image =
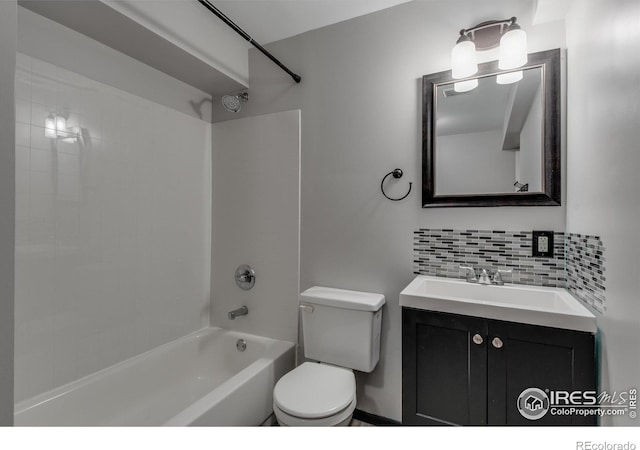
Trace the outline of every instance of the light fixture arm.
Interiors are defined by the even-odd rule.
[[[460,35],[457,42],[462,42],[468,40],[474,41],[477,50],[482,51],[494,48],[499,45],[501,36],[507,31],[511,29],[519,29],[516,16],[508,19],[486,21],[469,28],[460,30]]]

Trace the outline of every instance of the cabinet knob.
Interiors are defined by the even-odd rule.
[[[499,349],[503,347],[503,342],[499,337],[495,337],[492,341],[492,345],[496,348]]]
[[[472,339],[475,344],[479,345],[483,343],[483,339],[481,335],[477,334],[475,334]]]

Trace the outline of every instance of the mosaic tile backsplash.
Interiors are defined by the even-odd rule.
[[[464,278],[464,271],[458,267],[464,265],[479,268],[512,270],[512,273],[503,275],[504,282],[511,283],[559,287],[565,287],[566,281],[564,266],[564,233],[554,233],[554,258],[532,257],[532,231],[505,231],[434,229],[420,229],[414,233],[414,273],[418,274],[458,278]]]
[[[605,268],[604,247],[600,237],[576,234],[568,234],[566,242],[567,289],[575,296],[601,313],[605,312]]]
[[[464,278],[464,271],[458,267],[464,265],[476,268],[486,268],[512,270],[512,273],[503,275],[504,282],[512,283],[568,288],[573,295],[602,313],[605,309],[604,280],[604,250],[600,237],[554,232],[554,254],[552,258],[532,257],[532,231],[472,230],[436,229],[420,229],[414,232],[414,273],[418,274],[456,278]]]

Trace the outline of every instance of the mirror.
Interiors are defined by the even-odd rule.
[[[498,71],[497,62],[480,64],[478,73],[468,80],[452,80],[450,71],[423,76],[423,207],[476,206],[560,205],[560,49],[529,54],[527,65],[514,71]],[[501,85],[504,77],[512,77],[520,80]],[[470,83],[476,87],[467,90]]]

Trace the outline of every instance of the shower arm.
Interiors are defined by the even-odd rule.
[[[218,9],[208,0],[196,0],[200,3],[246,40],[288,74],[296,83],[300,83],[301,77],[293,72],[276,58],[268,51],[257,42],[248,34]]]

